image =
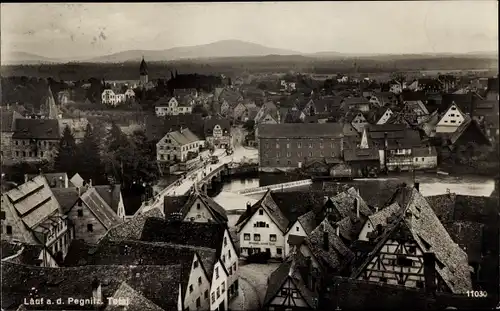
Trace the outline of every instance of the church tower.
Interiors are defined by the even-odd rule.
[[[47,93],[42,104],[40,108],[40,112],[45,118],[52,119],[57,119],[59,115],[59,111],[57,106],[56,105],[51,88],[49,85]]]
[[[145,86],[148,82],[148,72],[147,65],[143,56],[140,66],[140,84],[141,86]]]

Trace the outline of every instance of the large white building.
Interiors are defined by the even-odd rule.
[[[437,124],[436,129],[436,133],[454,133],[461,124],[465,121],[466,115],[459,109],[457,105],[453,103],[443,115]]]
[[[127,89],[127,91],[123,94],[111,89],[108,89],[104,90],[101,96],[101,102],[106,105],[115,106],[117,106],[121,104],[126,102],[127,100],[131,100],[135,99],[135,92],[131,89]]]
[[[169,98],[165,97],[158,101],[155,105],[155,114],[160,117],[171,115],[188,114],[192,113],[192,106],[194,105],[194,101],[182,101],[181,103],[174,97]]]
[[[189,159],[188,157],[189,153],[193,153],[197,154],[203,144],[202,140],[199,138],[187,128],[181,129],[178,131],[172,131],[168,133],[156,144],[157,150],[157,161],[177,161],[184,162]]]

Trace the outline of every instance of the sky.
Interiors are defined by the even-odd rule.
[[[306,53],[333,51],[344,53],[382,53],[393,54],[498,51],[498,2],[494,0],[484,1],[476,1],[342,2],[192,3],[95,3],[75,4],[53,3],[15,3],[1,4],[1,53],[18,51],[31,53],[51,58],[75,59],[105,55],[127,50],[160,50],[175,47],[205,44],[221,40],[240,40],[261,44],[269,47],[285,49]]]

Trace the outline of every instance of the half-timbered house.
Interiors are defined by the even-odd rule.
[[[394,199],[402,208],[388,220],[388,226],[370,237],[377,243],[375,247],[363,263],[351,276],[355,279],[403,286],[411,288],[424,288],[427,278],[433,278],[431,283],[439,291],[457,294],[463,294],[472,289],[471,280],[471,269],[468,264],[467,255],[452,239],[424,197],[414,187],[404,187],[399,188]]]

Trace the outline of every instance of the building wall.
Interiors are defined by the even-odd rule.
[[[209,297],[205,299],[205,292],[210,290],[210,281],[207,277],[202,267],[202,263],[196,255],[193,258],[191,266],[192,267],[184,299],[184,309],[189,308],[189,310],[207,310],[210,308],[210,304]],[[198,298],[200,299],[200,306],[199,308],[195,305]],[[195,269],[195,262],[197,262],[197,266]]]
[[[376,124],[379,125],[385,124],[390,118],[393,114],[393,113],[391,109],[387,109],[382,117],[378,120]]]
[[[452,133],[456,131],[456,130],[465,119],[461,112],[457,109],[456,105],[451,105],[450,107],[442,117],[440,121],[438,123],[436,127],[436,132],[439,133]]]
[[[11,160],[12,158],[12,138],[13,132],[1,132],[1,136],[0,137],[1,141],[0,144],[1,150],[2,160]]]
[[[437,155],[432,156],[426,155],[428,156],[420,157],[413,157],[413,164],[415,169],[429,169],[436,168],[437,166]]]
[[[74,225],[75,239],[81,239],[89,243],[95,243],[106,234],[107,230],[95,216],[84,202],[81,202],[81,206],[77,202],[70,210],[67,215]],[[91,232],[88,231],[88,224],[92,224],[93,231]],[[78,216],[78,210],[82,210],[84,216]]]
[[[380,250],[381,257],[380,255],[381,264],[379,265],[379,256],[375,256],[365,269],[369,273],[368,276],[362,275],[358,277],[358,280],[365,280],[382,283],[397,285],[403,285],[412,288],[417,288],[418,282],[423,286],[424,279],[423,254],[419,246],[415,243],[406,242],[402,248],[399,243],[393,240],[388,240]],[[407,267],[398,265],[397,262],[397,258],[398,254],[411,261],[411,265]],[[408,279],[403,284],[399,284],[397,278],[399,278],[401,273]],[[416,251],[412,254],[408,252],[411,246]]]
[[[410,170],[413,166],[413,162],[412,149],[400,149],[398,150],[388,150],[387,161],[387,168],[391,171],[399,169],[402,170]]]
[[[227,310],[228,306],[227,289],[227,280],[228,282],[227,276],[220,261],[216,261],[218,262],[214,265],[214,272],[212,278],[210,294],[210,310],[217,310],[222,303],[224,306],[224,310]],[[217,293],[219,293],[219,298],[217,294]],[[212,299],[213,296],[216,299]]]
[[[316,160],[320,160],[326,157],[336,157],[340,156],[340,139],[332,138],[305,138],[280,139],[276,138],[259,138],[259,162],[261,168],[295,168],[299,167],[299,162],[303,165],[306,159],[309,161]]]
[[[191,207],[186,215],[184,219],[184,221],[189,221],[205,223],[211,222],[215,222],[215,220],[212,215],[208,208],[205,205],[200,199],[197,199]]]
[[[234,282],[238,280],[239,278],[238,256],[232,242],[231,241],[231,237],[228,230],[226,228],[225,232],[224,237],[222,242],[223,244],[221,252],[221,260],[225,267],[228,272],[227,281],[226,287],[228,291],[228,297],[231,298],[229,295],[234,285]],[[236,295],[234,291],[232,296]]]
[[[283,285],[276,295],[269,304],[269,306],[278,306],[283,307],[281,306],[287,307],[304,308],[308,307],[308,305],[299,292],[299,290],[292,281],[288,278]]]
[[[31,234],[15,211],[13,206],[10,204],[9,200],[5,195],[1,195],[1,211],[5,213],[5,219],[1,219],[1,239],[11,242],[13,241],[17,241],[25,243],[35,243],[35,241]],[[11,234],[7,234],[7,229],[8,225],[11,229]]]
[[[284,240],[285,238],[285,246],[284,251],[285,257],[289,255],[290,253],[290,246],[288,243],[288,239],[290,235],[302,236],[307,237],[307,234],[298,220],[290,227],[290,229],[286,234]]]
[[[270,249],[271,258],[283,258],[284,254],[285,241],[284,234],[272,220],[264,209],[260,208],[263,212],[262,216],[258,210],[239,232],[240,238],[240,254],[243,258],[249,255],[248,248],[257,249],[265,253],[266,249]],[[254,223],[259,222],[264,222],[270,227],[254,227]],[[270,234],[276,234],[276,241],[270,242]],[[260,241],[255,241],[255,234],[260,234]],[[245,234],[250,234],[250,240],[245,240]],[[277,253],[281,250],[281,254]]]
[[[46,242],[45,244],[54,256],[56,256],[57,252],[61,251],[64,259],[66,255],[73,236],[71,232],[72,228],[73,227],[69,227],[67,220],[58,219],[58,227],[50,228],[50,232],[46,238]]]
[[[182,162],[185,161],[189,152],[198,152],[203,142],[199,141],[195,142],[185,145],[181,145],[171,138],[169,134],[168,134],[157,143],[157,161],[172,161],[176,159]]]
[[[366,119],[362,114],[358,114],[352,121],[351,123],[354,128],[360,133],[362,132],[365,127],[369,124]]]
[[[13,139],[12,148],[12,156],[14,161],[20,161],[33,162],[45,160],[51,161],[55,155],[55,151],[58,144],[60,140],[40,140],[36,139],[32,141],[28,139]]]

